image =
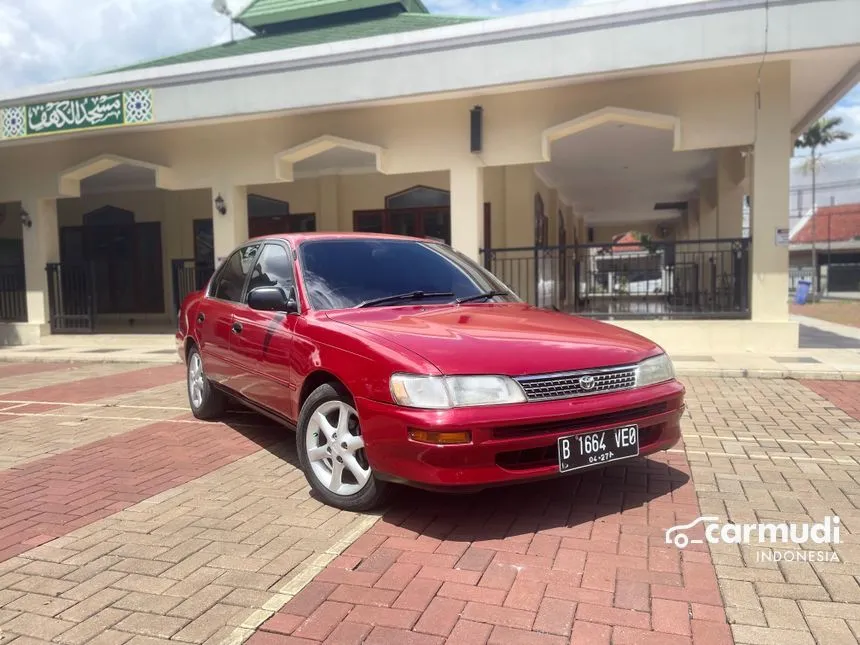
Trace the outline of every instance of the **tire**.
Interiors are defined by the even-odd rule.
[[[367,511],[379,506],[386,499],[390,485],[374,477],[365,453],[358,416],[352,397],[340,384],[328,383],[317,387],[306,400],[300,412],[296,435],[297,451],[301,467],[310,486],[328,505],[348,511]]]
[[[215,388],[206,377],[201,356],[199,350],[195,345],[190,348],[186,359],[187,373],[186,383],[189,403],[193,415],[197,418],[203,420],[212,420],[221,417],[226,409],[227,397],[223,393]]]

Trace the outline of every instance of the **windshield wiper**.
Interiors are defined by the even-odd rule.
[[[409,300],[415,300],[427,298],[442,297],[449,297],[455,295],[453,292],[427,292],[419,290],[415,291],[368,300],[356,305],[356,308],[363,308],[393,302]]]
[[[500,296],[504,296],[509,295],[505,292],[494,290],[481,293],[471,296],[467,297],[459,298],[455,301],[457,305],[478,300],[483,299],[487,299],[493,297]]]

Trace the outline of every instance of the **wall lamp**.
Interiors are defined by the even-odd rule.
[[[224,199],[219,193],[215,199],[214,204],[217,211],[222,215],[226,215],[227,211],[226,205]]]
[[[33,223],[31,218],[29,214],[25,209],[21,209],[20,214],[20,220],[23,226],[27,228],[31,228]]]

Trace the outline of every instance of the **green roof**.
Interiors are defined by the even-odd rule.
[[[389,7],[397,12],[428,13],[421,0],[254,0],[235,20],[254,31],[268,26],[312,18],[349,13],[362,10]]]
[[[354,22],[345,22],[313,26],[303,29],[268,35],[256,35],[248,38],[155,60],[139,63],[116,71],[124,71],[223,58],[248,54],[259,53],[392,34],[401,33],[476,21],[481,18],[467,17],[441,16],[422,13],[399,13],[401,14]],[[271,2],[298,2],[303,0],[257,0]]]

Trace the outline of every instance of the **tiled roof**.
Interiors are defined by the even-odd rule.
[[[278,34],[256,36],[155,60],[144,62],[115,71],[123,71],[207,60],[321,44],[352,40],[368,37],[421,30],[471,22],[480,19],[469,17],[440,16],[418,13],[400,13],[402,14],[358,22],[335,24]]]
[[[813,225],[815,230],[814,237],[815,242],[838,241],[849,241],[860,239],[860,203],[846,205],[823,207],[818,208],[813,216],[809,218],[806,222],[794,235],[791,239],[791,243],[811,243],[813,239]]]
[[[638,237],[632,232],[628,232],[613,238],[613,253],[636,252],[640,252],[645,249],[639,245],[640,241]]]
[[[238,15],[237,21],[255,31],[260,27],[287,22],[377,8],[391,5],[397,11],[406,11],[426,14],[427,10],[420,0],[255,0]]]

